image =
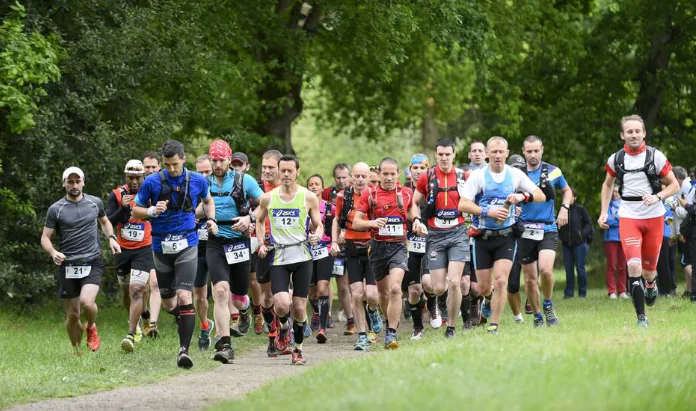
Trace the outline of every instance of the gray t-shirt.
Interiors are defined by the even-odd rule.
[[[98,198],[85,193],[79,202],[70,201],[64,197],[52,205],[48,211],[45,222],[45,226],[56,231],[60,237],[59,251],[65,255],[67,261],[90,261],[100,256],[100,245],[97,218],[104,217],[105,213],[103,202]]]

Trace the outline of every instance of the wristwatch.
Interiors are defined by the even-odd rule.
[[[117,236],[115,234],[111,234],[109,237],[110,239],[114,239],[114,240],[118,241]]]
[[[256,217],[254,213],[250,213],[249,215],[250,219],[250,223],[251,223],[255,224],[256,222]]]
[[[562,206],[564,208],[567,210],[569,210],[569,207],[570,205],[566,203],[563,203]]]
[[[659,193],[654,194],[656,195],[660,202],[661,200],[662,202],[662,198]]]

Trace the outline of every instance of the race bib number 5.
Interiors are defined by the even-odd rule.
[[[250,252],[248,244],[245,242],[242,242],[223,246],[226,258],[228,264],[234,264],[247,261],[250,259]]]
[[[65,268],[65,275],[66,279],[79,279],[87,277],[91,271],[91,265],[74,265],[68,264]]]
[[[281,229],[289,229],[296,228],[300,227],[300,209],[275,209],[272,211],[273,215],[273,223],[276,228]]]
[[[383,227],[379,229],[378,234],[382,236],[389,236],[402,237],[404,234],[404,229],[403,220],[399,217],[387,217],[387,224]]]
[[[166,239],[161,242],[161,245],[163,254],[175,254],[182,251],[188,247],[188,242],[186,237],[182,235],[177,235],[173,236],[167,236]]]

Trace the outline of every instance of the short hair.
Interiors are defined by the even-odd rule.
[[[492,136],[487,140],[486,147],[487,147],[494,142],[499,141],[503,141],[501,142],[505,143],[506,147],[509,147],[508,142],[505,138],[498,136]]]
[[[526,137],[523,142],[523,146],[528,143],[540,142],[542,145],[543,147],[543,143],[541,139],[541,138],[535,135],[530,135]]]
[[[319,174],[314,174],[310,176],[309,176],[306,183],[307,187],[309,185],[309,181],[313,178],[319,178],[321,182],[323,188],[324,186],[324,181],[323,177]]]
[[[687,172],[685,168],[681,166],[675,166],[673,169],[676,178],[680,180],[685,180],[687,176]]]
[[[283,154],[278,160],[278,166],[282,161],[289,162],[291,161],[294,162],[296,166],[297,171],[300,167],[299,159],[294,155],[290,154]]]
[[[184,145],[180,142],[176,140],[170,139],[165,142],[161,149],[162,156],[166,158],[171,158],[177,155],[181,158],[185,157],[184,150]]]
[[[143,159],[146,159],[151,158],[156,160],[159,165],[160,163],[160,159],[156,152],[152,151],[145,151],[143,154]]]
[[[332,172],[333,177],[335,178],[336,172],[338,170],[348,170],[350,174],[350,165],[346,163],[339,163],[335,165]]]
[[[696,166],[695,166],[691,168],[689,172],[690,176],[696,176]]]
[[[474,139],[470,141],[469,146],[469,150],[471,150],[472,146],[475,144],[483,144],[485,149],[485,145],[483,141],[478,139]]]
[[[397,166],[397,170],[398,168],[398,161],[391,157],[384,157],[380,162],[377,170],[381,172],[381,171],[383,164],[387,163],[388,164],[393,164]]]
[[[456,152],[454,143],[451,139],[445,138],[441,138],[436,142],[435,147],[436,151],[438,147],[442,147],[444,148],[451,147],[454,153],[455,152]]]
[[[279,161],[282,156],[283,156],[281,152],[277,150],[270,150],[266,152],[265,152],[262,157],[262,161],[264,159],[271,158],[275,158],[277,162],[278,161]]]
[[[624,124],[629,121],[638,121],[642,124],[643,130],[644,131],[646,130],[644,121],[641,116],[640,116],[636,114],[632,114],[632,115],[625,116],[621,118],[621,129],[623,133],[623,130]]]
[[[208,154],[202,154],[196,158],[195,163],[196,164],[202,163],[202,162],[207,160],[210,161]]]
[[[577,198],[577,191],[574,187],[570,187],[571,189],[572,196]]]

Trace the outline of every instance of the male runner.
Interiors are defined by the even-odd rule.
[[[47,252],[58,267],[56,276],[58,292],[58,297],[65,300],[67,318],[65,324],[68,335],[76,354],[81,354],[81,344],[83,327],[80,321],[81,306],[87,320],[84,327],[87,334],[87,348],[96,352],[101,344],[95,323],[98,309],[95,301],[104,271],[104,264],[100,257],[100,244],[97,226],[97,220],[103,231],[109,238],[109,246],[113,254],[119,254],[121,250],[111,224],[106,215],[102,201],[96,197],[83,193],[84,181],[84,172],[77,167],[69,167],[63,172],[62,179],[67,195],[53,204],[48,210],[41,238],[41,246]],[[59,251],[55,249],[51,241],[54,231],[58,232],[60,239]]]
[[[515,257],[516,241],[514,234],[515,214],[516,205],[522,202],[544,202],[545,197],[542,191],[521,171],[505,165],[509,153],[507,140],[496,136],[490,138],[487,143],[487,154],[490,160],[489,165],[473,171],[464,185],[459,206],[459,211],[479,216],[478,226],[479,232],[474,241],[474,262],[480,294],[487,295],[493,290],[493,280],[495,284],[492,300],[492,308],[491,323],[487,329],[489,333],[497,334],[499,321],[506,302],[507,280]],[[519,189],[523,193],[516,193]]]
[[[199,318],[200,328],[200,332],[198,344],[200,350],[207,350],[211,344],[211,334],[214,332],[215,322],[208,318],[208,311],[209,307],[208,296],[208,288],[209,268],[206,258],[207,247],[209,236],[207,228],[207,219],[203,217],[199,219],[197,225],[198,234],[199,238],[196,275],[193,286],[194,305]],[[213,173],[212,164],[207,154],[203,154],[196,159],[195,164],[196,171],[207,178]]]
[[[195,222],[195,210],[200,198],[208,218],[207,225],[209,233],[214,234],[218,232],[215,218],[215,205],[208,191],[208,183],[202,175],[187,170],[184,166],[186,158],[183,144],[175,140],[167,140],[161,150],[165,170],[146,178],[142,188],[138,192],[132,214],[136,218],[144,219],[149,217],[152,225],[153,249],[156,273],[165,310],[178,319],[179,349],[177,356],[177,365],[182,368],[191,368],[194,364],[188,353],[195,324],[195,316],[192,298],[193,283],[196,277],[197,259],[198,233]]]
[[[656,269],[663,235],[665,210],[662,200],[678,192],[680,188],[672,170],[672,166],[662,152],[645,144],[646,131],[643,119],[636,114],[621,118],[622,131],[620,135],[625,144],[623,148],[610,156],[605,167],[607,174],[601,190],[601,213],[598,222],[602,227],[606,225],[608,205],[611,198],[613,184],[615,179],[619,181],[619,190],[622,200],[619,210],[619,229],[622,246],[628,265],[629,289],[636,313],[638,327],[648,327],[648,320],[645,314],[645,305],[652,306],[658,295],[658,288],[656,282]],[[642,276],[645,281],[645,286],[640,278]],[[661,188],[664,181],[665,188]]]
[[[275,344],[280,352],[284,351],[288,345],[290,311],[292,308],[295,345],[290,362],[294,365],[303,365],[307,362],[302,352],[305,328],[307,324],[306,304],[312,273],[312,258],[310,247],[317,245],[323,236],[324,231],[319,210],[319,200],[313,193],[296,183],[300,170],[299,160],[294,155],[283,155],[277,163],[281,177],[281,186],[268,193],[263,194],[257,211],[256,234],[265,234],[265,219],[270,216],[270,245],[261,244],[258,251],[259,257],[264,258],[268,254],[271,261],[271,284],[275,309],[280,328]],[[293,284],[293,294],[290,298],[289,288],[291,280]]]
[[[141,316],[143,320],[143,333],[154,338],[159,335],[157,325],[162,302],[156,275],[150,275],[148,283],[148,288],[149,302],[147,298],[143,299],[148,303]],[[152,151],[146,151],[143,155],[143,166],[145,170],[144,178],[146,178],[151,174],[159,172],[161,168],[158,154]]]

